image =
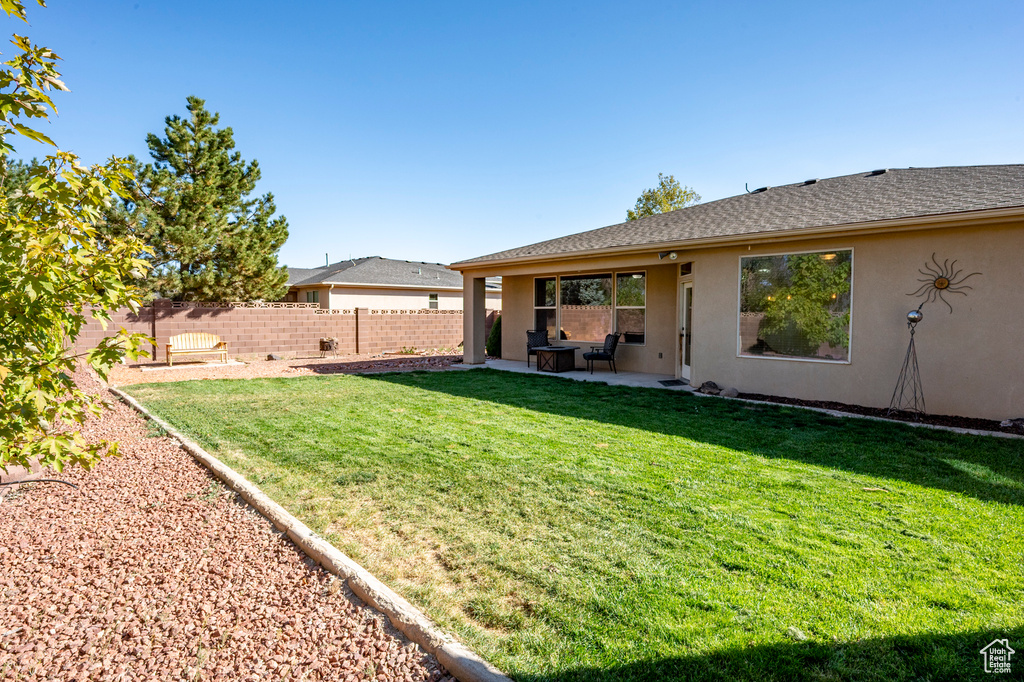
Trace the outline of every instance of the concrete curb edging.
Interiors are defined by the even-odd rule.
[[[866,415],[824,408],[742,398],[705,394],[693,390],[692,395],[704,398],[717,398],[765,406],[786,407],[812,411],[839,418],[848,418],[868,420],[891,424],[905,425],[910,427],[943,431],[966,435],[983,436],[1010,439],[1024,439],[1024,435],[1004,432],[950,426],[900,420],[870,415]]]
[[[373,608],[385,614],[396,628],[412,641],[437,658],[440,663],[461,682],[511,682],[509,677],[436,626],[428,617],[350,558],[318,535],[254,485],[162,419],[152,414],[131,396],[114,387],[107,387],[111,392],[181,443],[182,448],[271,522],[279,531],[283,532],[308,556],[330,572],[341,578],[358,597]]]

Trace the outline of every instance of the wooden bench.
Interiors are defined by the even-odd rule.
[[[196,354],[219,354],[223,363],[227,364],[227,343],[220,341],[219,336],[209,333],[191,332],[170,337],[166,346],[167,365],[172,366],[173,355]]]

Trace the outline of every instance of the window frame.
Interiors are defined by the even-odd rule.
[[[535,276],[533,279],[533,286],[531,290],[531,297],[534,313],[531,325],[534,330],[538,330],[537,319],[537,310],[553,310],[555,313],[555,324],[556,338],[559,327],[560,318],[559,306],[560,296],[560,277],[556,275],[555,276],[548,275],[544,276]],[[538,280],[549,280],[553,278],[555,283],[554,300],[554,306],[537,306],[537,288]]]
[[[319,296],[320,290],[315,289],[305,291],[306,297],[306,303],[320,303]]]
[[[556,332],[561,329],[561,305],[562,275],[538,275],[533,277],[533,285],[531,292],[534,313],[532,324],[535,329],[538,310],[553,310],[555,314],[555,326]],[[609,270],[600,270],[592,272],[568,274],[564,277],[580,277],[610,275],[612,281],[611,304],[611,323],[610,327],[613,333],[617,332],[617,312],[620,307],[617,303],[618,289],[618,275],[625,275],[642,274],[644,281],[644,306],[620,306],[625,310],[644,310],[644,339],[643,343],[620,341],[620,345],[627,345],[633,347],[645,347],[647,338],[647,299],[649,279],[648,269],[641,269]],[[555,290],[554,294],[555,306],[537,306],[537,281],[555,279]],[[604,339],[594,339],[589,341],[600,342]]]
[[[618,323],[618,310],[643,310],[643,329],[642,333],[644,340],[643,342],[625,342],[625,332],[619,332],[623,338],[619,343],[623,345],[636,346],[646,346],[647,310],[648,275],[646,270],[628,270],[626,271],[617,271],[613,272],[613,331],[617,331]],[[643,294],[644,301],[642,306],[620,306],[618,303],[618,278],[623,275],[635,275],[642,274],[644,283]]]
[[[787,251],[763,253],[744,252],[739,255],[737,261],[737,276],[736,357],[742,359],[820,363],[831,365],[849,365],[853,363],[854,329],[854,292],[856,259],[854,246],[838,246],[840,247],[795,251]],[[757,257],[787,256],[813,254],[821,254],[840,251],[850,251],[850,266],[849,343],[846,360],[831,360],[823,358],[807,358],[784,356],[770,356],[742,353],[741,325],[742,315],[742,260]]]
[[[435,310],[439,308],[439,295],[436,293],[428,293],[428,309],[433,309]]]

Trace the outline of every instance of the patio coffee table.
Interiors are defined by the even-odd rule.
[[[537,361],[537,370],[556,373],[575,370],[575,351],[581,347],[575,346],[541,346],[535,348]]]

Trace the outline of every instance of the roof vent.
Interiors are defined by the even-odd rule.
[[[876,176],[884,174],[888,172],[888,169],[878,169],[873,171],[869,174],[869,178],[871,176]]]
[[[764,186],[766,187],[759,188],[752,191],[751,193],[760,193],[765,192],[770,189],[770,186]]]
[[[818,183],[819,179],[818,178],[814,178],[812,179],[808,179],[802,184],[806,185],[810,185]]]

